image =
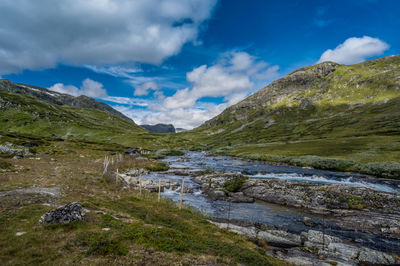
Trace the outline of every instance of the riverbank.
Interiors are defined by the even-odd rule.
[[[290,257],[297,257],[297,263],[306,262],[306,257],[312,257],[320,263],[332,262],[354,264],[360,263],[365,260],[371,263],[386,263],[397,260],[400,253],[400,181],[380,179],[356,174],[334,172],[275,164],[271,165],[261,162],[223,156],[216,156],[202,152],[189,152],[182,156],[175,156],[164,159],[170,166],[170,170],[164,173],[144,175],[144,179],[156,181],[161,180],[165,184],[163,196],[179,201],[179,188],[175,187],[184,179],[188,187],[183,196],[183,201],[208,214],[218,223],[236,225],[244,228],[237,229],[238,234],[242,231],[248,232],[248,227],[258,227],[257,231],[264,231],[262,240],[274,250],[269,253],[293,263]],[[296,241],[309,234],[323,234],[336,241],[317,250],[316,246],[321,244],[316,242],[307,246],[302,242]],[[262,246],[262,243],[253,237],[248,238]],[[288,243],[288,239],[297,239],[294,244]],[[357,258],[358,253],[363,255]]]
[[[285,265],[283,261],[271,257],[253,243],[238,235],[216,227],[208,222],[206,217],[186,205],[181,210],[169,199],[163,198],[158,202],[156,194],[143,191],[141,195],[138,190],[124,188],[123,183],[104,171],[106,155],[109,160],[108,169],[114,171],[116,165],[122,173],[124,168],[154,169],[157,161],[139,157],[128,160],[122,154],[122,162],[118,149],[114,150],[109,146],[102,149],[95,145],[64,141],[48,143],[49,145],[36,147],[36,154],[20,158],[4,158],[12,167],[0,170],[0,265],[33,264],[81,265],[169,265],[173,264],[194,265],[227,265],[234,264],[257,265]],[[63,225],[42,226],[38,223],[41,216],[47,212],[67,203],[79,201],[87,211],[84,221]]]

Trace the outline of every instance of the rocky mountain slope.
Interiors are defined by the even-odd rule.
[[[122,143],[136,137],[141,134],[146,134],[145,130],[136,125],[134,122],[109,106],[86,96],[75,97],[50,91],[45,89],[32,86],[17,84],[11,82],[7,80],[0,80],[0,133],[7,134],[11,133],[22,134],[26,134],[39,137],[48,137],[62,139],[71,139],[87,141],[108,141]]]
[[[268,159],[278,156],[292,156],[313,155],[348,159],[364,162],[400,161],[400,55],[393,55],[353,65],[341,65],[331,62],[327,62],[299,69],[274,82],[235,105],[228,108],[222,113],[188,134],[188,138],[204,144],[209,148],[223,148],[231,154],[240,155],[271,155]]]
[[[37,98],[43,101],[58,105],[65,105],[74,107],[94,109],[107,112],[113,115],[118,116],[124,119],[132,121],[128,117],[117,111],[108,105],[104,103],[97,101],[92,98],[83,95],[78,97],[73,96],[52,91],[42,88],[34,86],[14,83],[8,80],[4,79],[0,79],[0,90],[4,90],[13,93],[23,95],[29,95]]]
[[[205,123],[199,130],[205,131],[210,134],[220,134],[239,135],[245,132],[256,130],[260,134],[258,139],[266,138],[282,140],[296,138],[305,138],[309,135],[327,135],[335,133],[345,135],[354,134],[363,135],[367,133],[396,134],[400,133],[400,108],[398,104],[400,95],[400,56],[390,56],[350,66],[342,65],[331,62],[326,62],[297,70],[283,78],[276,81],[239,103],[227,109],[220,115]],[[345,132],[334,132],[339,128],[343,129],[349,127]],[[328,125],[327,121],[332,121],[332,125]]]

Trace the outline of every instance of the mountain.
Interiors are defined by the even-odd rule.
[[[400,54],[376,59],[353,65],[342,65],[331,62],[327,62],[299,69],[274,82],[235,105],[228,108],[219,115],[190,132],[186,136],[211,148],[221,148],[235,155],[257,155],[276,159],[280,156],[291,156],[314,155],[326,157],[342,158],[365,162],[388,161],[400,162]]]
[[[176,132],[174,126],[171,124],[158,124],[154,125],[140,125],[141,127],[146,129],[151,132],[158,133],[174,133]]]
[[[6,132],[22,134],[27,134],[40,137],[49,137],[61,139],[71,139],[88,141],[124,143],[130,141],[137,140],[138,136],[142,134],[147,134],[144,130],[122,114],[105,104],[85,96],[76,97],[65,94],[56,93],[45,89],[33,86],[13,83],[7,80],[0,80],[0,132]]]
[[[58,105],[65,105],[75,107],[94,109],[107,112],[113,115],[115,115],[127,120],[132,120],[127,117],[106,104],[95,100],[91,98],[86,96],[82,96],[76,97],[66,94],[59,93],[42,88],[34,86],[22,84],[14,83],[8,80],[4,79],[0,79],[0,90],[5,90],[12,93],[23,95],[29,95],[50,103]]]
[[[176,133],[184,132],[189,131],[187,129],[183,128],[177,128],[175,129]]]

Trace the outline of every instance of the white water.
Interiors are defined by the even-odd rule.
[[[375,190],[380,191],[391,193],[399,193],[399,190],[387,185],[381,184],[377,184],[365,182],[358,180],[356,181],[351,177],[339,180],[316,175],[308,176],[303,175],[295,173],[271,173],[267,174],[258,174],[249,176],[247,177],[254,178],[259,178],[278,179],[292,181],[305,181],[314,183],[327,184],[338,184],[351,186],[358,187],[363,187]]]

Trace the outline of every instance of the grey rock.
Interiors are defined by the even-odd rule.
[[[238,192],[236,193],[228,193],[229,197],[229,201],[236,203],[252,203],[256,200],[254,198],[248,197],[243,194],[243,192]]]
[[[303,217],[303,222],[306,226],[315,227],[317,224],[312,218],[308,217]]]
[[[129,148],[125,150],[124,153],[128,155],[135,156],[136,156],[140,155],[140,151],[137,149],[133,148]]]
[[[84,218],[84,214],[83,209],[80,203],[78,202],[72,202],[68,204],[55,210],[49,212],[45,214],[40,218],[39,223],[44,225],[57,224],[66,224],[70,223],[74,221],[82,221]]]
[[[207,193],[209,197],[213,200],[222,200],[226,198],[226,195],[224,191],[219,190],[215,190],[215,191],[212,190]]]

